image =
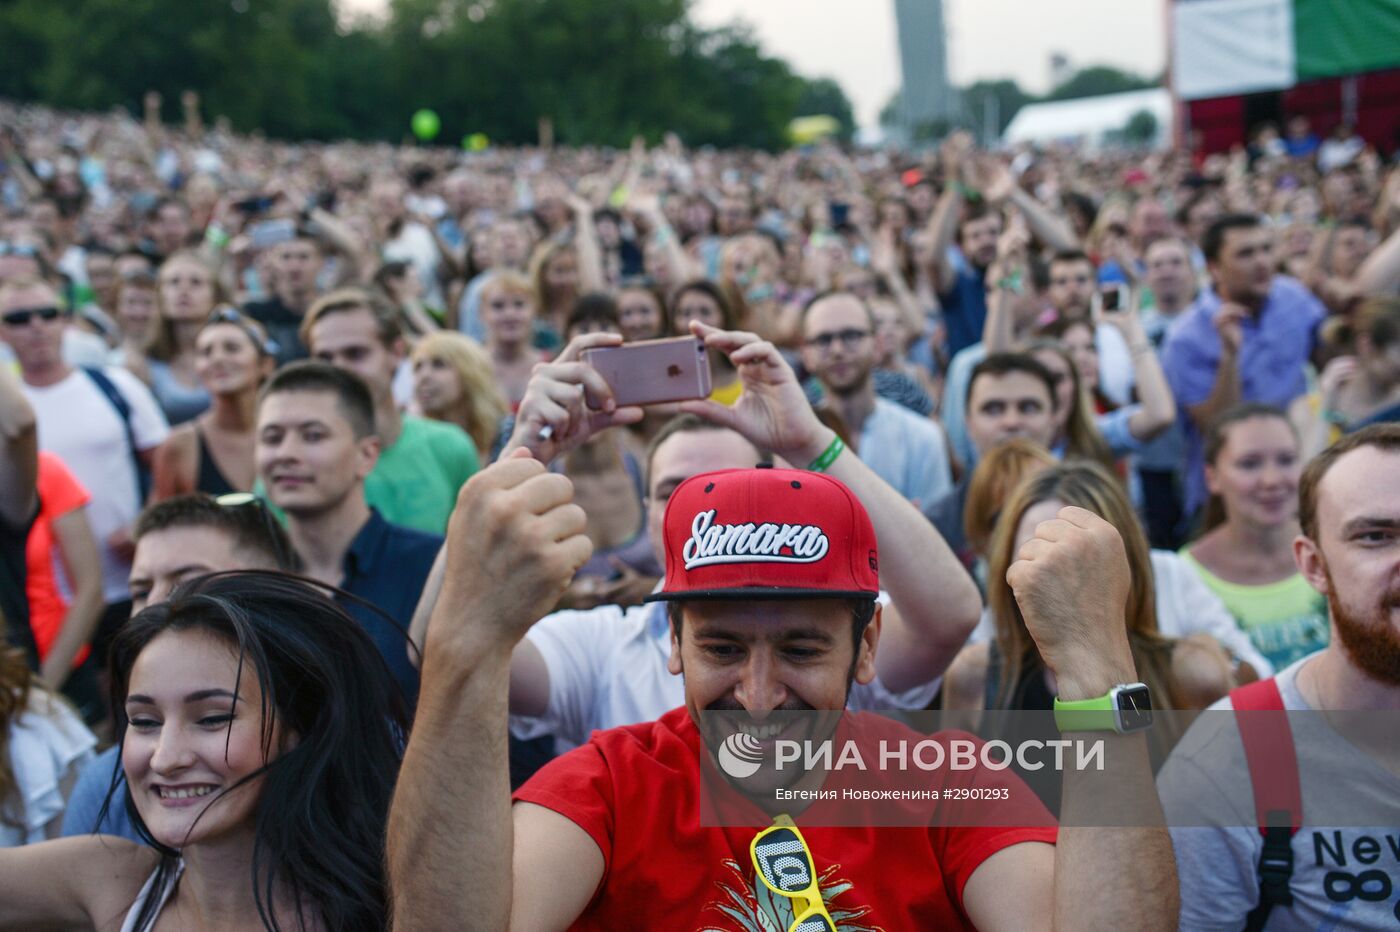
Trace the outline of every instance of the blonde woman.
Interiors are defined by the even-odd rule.
[[[539,318],[543,326],[541,330],[542,348],[552,350],[560,348],[569,313],[580,293],[579,255],[571,243],[549,240],[537,246],[531,257],[528,269],[529,279],[537,296]]]
[[[491,360],[484,348],[469,337],[452,331],[439,331],[427,335],[419,341],[411,356],[415,398],[425,417],[458,425],[473,439],[482,462],[489,462],[501,420],[509,410],[498,387]]]
[[[499,389],[512,412],[519,404],[535,364],[548,358],[534,345],[535,326],[539,308],[538,294],[529,279],[513,271],[492,272],[480,295],[480,317],[486,333],[486,347]]]

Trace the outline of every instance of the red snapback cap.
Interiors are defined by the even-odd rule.
[[[865,508],[846,486],[828,475],[808,471],[759,467],[702,473],[681,483],[670,497],[664,517],[666,572],[663,588],[646,600],[773,598],[875,598],[879,590],[876,534]]]

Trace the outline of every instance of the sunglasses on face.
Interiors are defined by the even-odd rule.
[[[835,923],[824,904],[811,851],[797,827],[787,815],[779,815],[770,827],[759,832],[752,841],[750,848],[756,876],[762,884],[774,893],[790,900],[795,919],[786,932],[835,932]]]
[[[819,334],[812,337],[807,342],[818,349],[824,351],[828,350],[837,340],[846,348],[852,348],[858,345],[872,333],[868,330],[864,330],[851,328],[833,332]]]
[[[33,319],[37,318],[46,322],[50,322],[67,315],[61,308],[51,307],[17,309],[5,313],[2,319],[7,326],[16,327],[27,326]]]
[[[12,244],[7,242],[0,242],[0,257],[12,256],[23,258],[38,258],[38,251],[32,246]]]

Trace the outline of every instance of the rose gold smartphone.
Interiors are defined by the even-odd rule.
[[[705,345],[695,336],[684,336],[636,342],[614,347],[604,347],[586,350],[582,354],[582,360],[597,369],[613,390],[618,405],[642,405],[705,398],[711,392],[711,374]]]

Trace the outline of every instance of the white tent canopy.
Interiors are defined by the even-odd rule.
[[[1032,104],[1022,107],[1016,114],[1003,134],[1002,141],[1007,144],[1026,142],[1076,142],[1101,143],[1105,134],[1121,129],[1136,112],[1145,110],[1157,118],[1157,142],[1165,139],[1171,125],[1172,107],[1170,93],[1164,88],[1143,90],[1085,98]]]

